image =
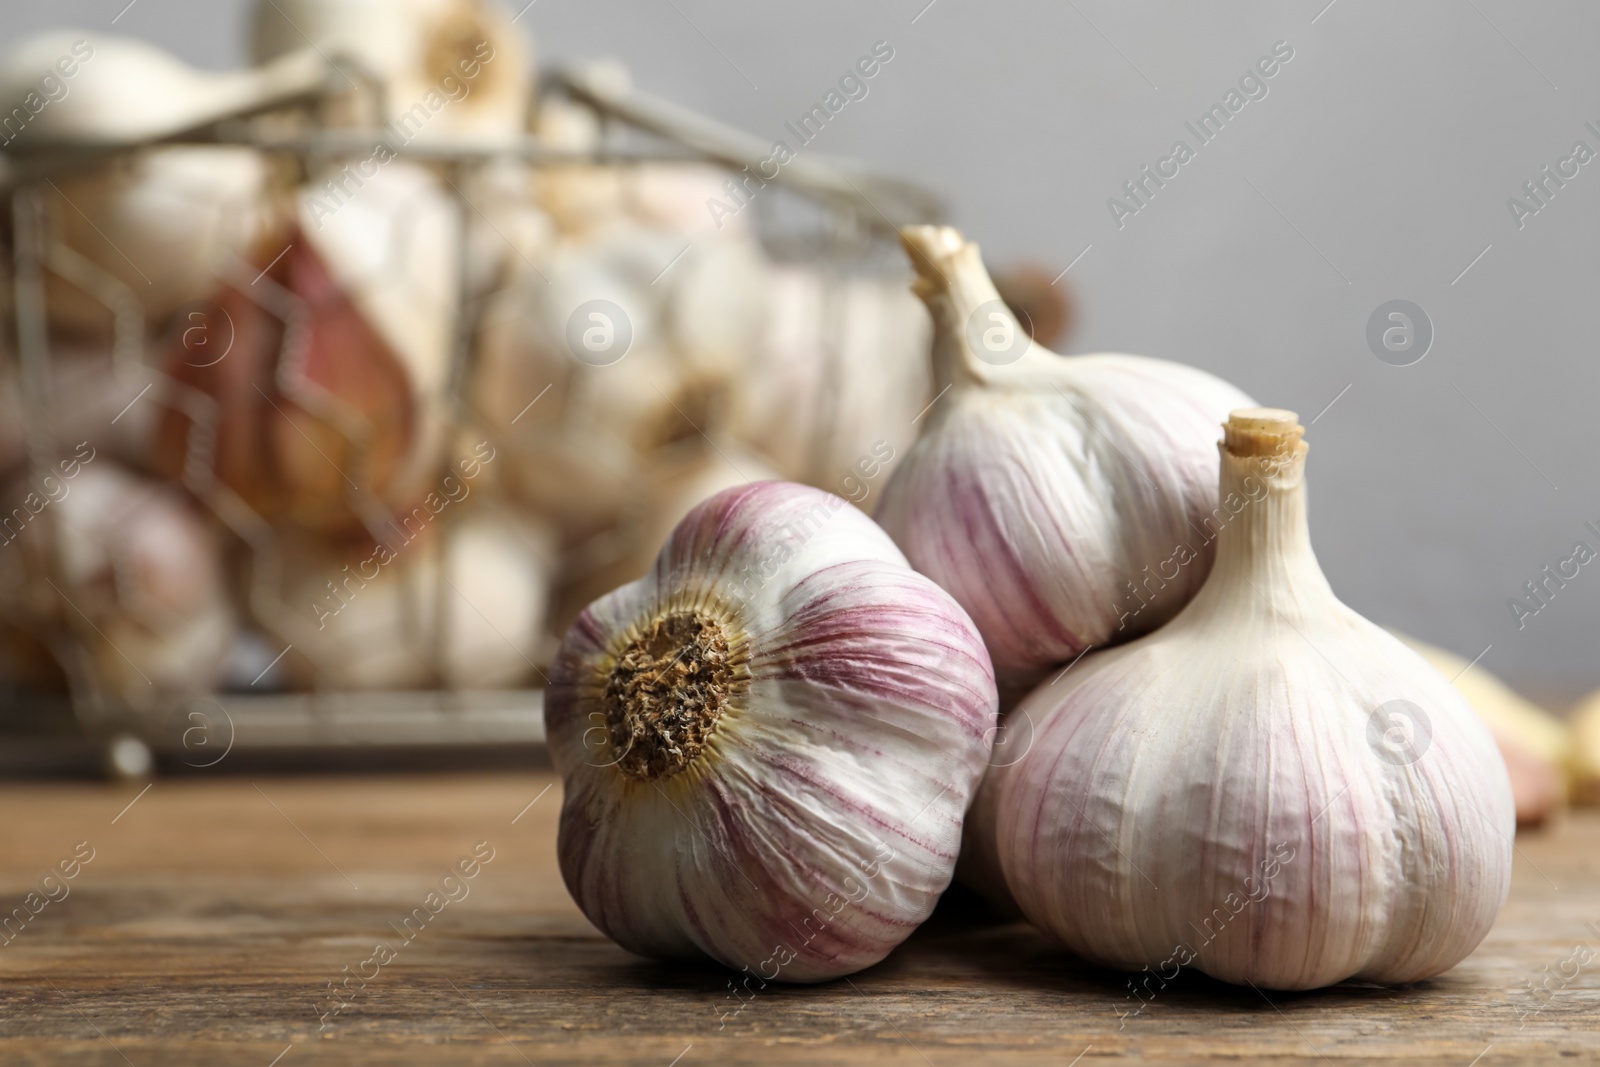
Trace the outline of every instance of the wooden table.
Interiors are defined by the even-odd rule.
[[[24,907],[46,869],[93,850],[71,880],[45,885],[54,896],[0,948],[0,1063],[109,1065],[500,1064],[620,1063],[698,1065],[880,1063],[970,1067],[975,1064],[1223,1061],[1234,1063],[1397,1061],[1483,1067],[1518,1061],[1600,1063],[1600,958],[1561,966],[1578,944],[1600,949],[1600,813],[1580,812],[1548,832],[1521,836],[1511,901],[1485,944],[1452,973],[1413,989],[1342,987],[1311,994],[1263,996],[1186,974],[1131,1019],[1123,977],[1075,962],[1021,924],[972,927],[944,909],[884,963],[849,980],[808,988],[769,987],[726,1023],[728,973],[711,966],[658,965],[629,956],[594,932],[569,900],[554,864],[554,834],[561,789],[547,772],[469,776],[163,779],[148,788],[81,783],[0,785],[0,908]],[[469,881],[448,882],[436,915],[424,905],[450,867],[474,855],[494,854]],[[402,944],[395,927],[417,907],[427,918],[388,963],[370,962],[377,941]],[[373,976],[330,1017],[328,984],[356,971]],[[1525,990],[1529,980],[1550,986],[1538,1001]]]

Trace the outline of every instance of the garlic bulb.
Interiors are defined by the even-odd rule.
[[[260,0],[256,7],[249,44],[258,63],[313,45],[326,55],[358,86],[365,72],[377,77],[383,90],[385,112],[381,117],[402,141],[436,142],[459,136],[507,136],[523,132],[533,83],[531,48],[503,5],[490,0]],[[344,118],[351,122],[370,122],[370,112],[354,112]]]
[[[50,425],[56,448],[61,454],[70,454],[76,445],[86,441],[98,454],[135,467],[147,457],[151,433],[161,407],[148,395],[129,406],[158,377],[154,370],[143,365],[118,367],[108,347],[97,345],[79,345],[59,341],[51,344],[49,373]],[[0,366],[0,479],[8,478],[24,464],[26,442],[25,403],[19,376],[11,367]]]
[[[583,608],[603,594],[646,575],[673,529],[695,506],[725,489],[780,478],[763,460],[731,445],[715,449],[702,438],[669,445],[650,459],[648,481],[639,487],[637,498],[623,505],[615,525],[568,552],[563,568],[563,578],[552,617],[555,634],[563,634]]]
[[[579,236],[610,223],[626,212],[623,195],[627,169],[608,163],[570,163],[534,169],[531,188],[537,201],[563,235]],[[533,126],[541,143],[553,150],[576,155],[596,155],[602,147],[602,131],[599,117],[593,110],[563,97],[552,96],[541,99]]]
[[[785,265],[773,268],[767,295],[770,314],[749,371],[740,381],[739,432],[745,443],[769,457],[786,477],[837,492],[862,457],[872,455],[874,445],[883,442],[894,457],[904,453],[915,430],[913,422],[933,397],[927,349],[931,334],[925,312],[903,284],[864,275],[834,277],[807,265]],[[873,489],[881,489],[894,462],[885,462]],[[854,501],[869,499],[846,490]]]
[[[484,318],[472,399],[485,424],[506,448],[510,488],[520,500],[558,521],[569,544],[582,540],[619,521],[630,502],[647,493],[655,477],[651,457],[668,445],[705,434],[718,441],[729,424],[744,364],[761,328],[762,261],[750,248],[712,241],[695,241],[623,220],[602,231],[560,242],[552,256],[494,297]],[[611,348],[590,351],[582,347],[591,323],[603,321]]]
[[[1515,799],[1518,825],[1538,825],[1564,806],[1569,788],[1568,771],[1572,756],[1572,737],[1567,725],[1551,713],[1527,700],[1482,666],[1398,632],[1394,635],[1443,674],[1470,704],[1487,725],[1506,762]]]
[[[887,485],[877,516],[917,569],[939,581],[971,614],[992,654],[997,672],[1024,675],[1067,661],[1085,649],[1135,637],[1170,619],[1200,587],[1210,566],[1216,529],[1214,429],[1230,410],[1251,403],[1239,390],[1199,370],[1160,360],[1122,355],[1060,357],[1027,340],[983,268],[977,247],[950,228],[909,227],[901,234],[919,275],[915,288],[933,314],[935,390],[950,389],[929,410],[921,433]]]
[[[118,700],[139,711],[160,709],[164,698],[208,690],[219,678],[235,624],[223,577],[220,544],[214,531],[177,489],[120,471],[86,445],[63,456],[57,474],[11,486],[4,499],[18,501],[0,537],[0,602],[9,621],[46,638],[63,637],[88,649],[93,674]],[[66,659],[69,677],[79,664]],[[50,639],[58,653],[66,643]]]
[[[762,981],[814,982],[847,974],[880,960],[926,918],[952,874],[965,810],[984,766],[996,704],[992,671],[976,630],[950,596],[910,568],[882,530],[841,499],[801,485],[767,482],[724,491],[694,509],[673,532],[651,573],[592,604],[567,633],[552,674],[546,707],[548,744],[565,786],[558,854],[567,887],[590,920],[626,949],[655,957],[708,956]]]
[[[205,296],[218,272],[248,248],[266,225],[266,163],[253,149],[224,146],[181,146],[146,150],[116,158],[86,171],[58,176],[45,188],[47,215],[53,237],[83,258],[104,280],[99,291],[87,292],[52,272],[46,274],[46,307],[53,327],[79,337],[110,338],[113,323],[103,290],[108,285],[130,293],[151,321],[159,322],[186,302]],[[267,82],[260,74],[202,72],[143,42],[95,33],[54,31],[27,40],[0,64],[0,99],[20,101],[34,93],[42,74],[54,78],[55,93],[26,125],[7,133],[22,144],[89,139],[131,140],[174,132],[216,113],[221,107],[248,102]]]
[[[1089,960],[1123,969],[1195,967],[1221,980],[1280,989],[1311,989],[1351,978],[1400,984],[1442,973],[1468,955],[1488,931],[1510,888],[1514,811],[1506,771],[1487,729],[1445,679],[1396,639],[1338,602],[1315,561],[1306,524],[1303,431],[1290,411],[1251,409],[1232,413],[1222,449],[1221,499],[1226,510],[1214,569],[1199,595],[1164,628],[1131,644],[1092,655],[1029,696],[1007,719],[1029,723],[1035,739],[1025,757],[990,772],[993,849],[1006,885],[1027,918]]]
[[[254,71],[212,71],[197,69],[146,42],[96,31],[65,29],[36,34],[15,45],[0,62],[0,91],[6,100],[26,108],[29,121],[4,128],[5,137],[59,141],[139,141],[176,133],[282,95],[319,86],[325,78],[325,61],[300,42],[298,50]]]
[[[535,680],[554,563],[554,537],[538,522],[481,506],[457,518],[445,514],[443,529],[404,524],[382,543],[327,544],[288,534],[283,604],[302,625],[296,634],[283,634],[299,651],[284,660],[287,676],[295,687],[344,690],[421,688],[443,684],[451,688],[492,689],[525,685]],[[457,491],[466,494],[471,488],[456,480]]]
[[[1573,743],[1572,771],[1574,780],[1574,800],[1583,805],[1600,805],[1600,691],[1587,697],[1574,712],[1570,721]]]

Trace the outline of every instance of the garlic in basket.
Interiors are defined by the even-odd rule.
[[[227,145],[177,145],[118,155],[95,166],[71,168],[42,186],[51,236],[66,249],[51,251],[55,264],[46,275],[46,304],[52,327],[73,336],[110,341],[113,331],[111,304],[123,297],[155,323],[209,291],[215,275],[248,249],[267,223],[267,164],[254,149]],[[169,134],[262,98],[298,62],[288,58],[271,71],[222,73],[199,70],[142,41],[87,31],[52,31],[25,39],[0,62],[0,94],[10,122],[0,132],[10,152],[62,142],[133,141]],[[63,259],[77,279],[59,276]]]
[[[1210,566],[1215,529],[1215,428],[1231,409],[1252,403],[1241,391],[1206,373],[1177,363],[1125,355],[1059,356],[1030,341],[999,297],[975,246],[951,228],[907,227],[901,234],[919,275],[914,287],[934,316],[934,392],[950,389],[930,409],[921,435],[888,482],[877,516],[916,568],[939,582],[972,615],[1002,675],[1025,675],[1068,660],[1084,649],[1138,636],[1171,618],[1199,588]]]
[[[534,81],[529,43],[505,5],[494,0],[258,0],[249,34],[255,61],[263,63],[311,46],[335,64],[352,86],[371,75],[382,89],[383,121],[400,141],[435,143],[463,137],[503,137],[523,132]],[[360,108],[348,107],[329,116],[336,124],[365,124],[369,116]]]
[[[674,530],[651,573],[593,603],[569,630],[553,671],[545,713],[551,755],[565,782],[558,855],[567,887],[590,920],[624,948],[655,957],[709,956],[762,981],[816,982],[877,963],[927,916],[952,875],[965,811],[986,763],[997,698],[989,660],[970,620],[948,595],[911,568],[881,529],[839,497],[790,483],[763,482],[724,491],[698,506]]]
[[[1168,979],[1189,965],[1222,980],[1279,989],[1317,988],[1353,977],[1379,983],[1407,983],[1444,972],[1468,955],[1487,932],[1507,897],[1515,813],[1506,771],[1489,731],[1448,681],[1400,641],[1337,601],[1314,558],[1306,523],[1303,431],[1292,412],[1251,408],[1233,413],[1224,438],[1220,495],[1227,514],[1212,572],[1200,594],[1169,624],[1137,642],[1096,654],[1029,696],[1009,717],[1032,726],[1035,742],[1024,757],[992,771],[984,786],[988,828],[1006,885],[1027,918],[1089,960]]]

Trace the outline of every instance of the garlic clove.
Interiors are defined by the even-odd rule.
[[[930,913],[954,866],[964,812],[983,768],[996,703],[992,672],[977,633],[950,597],[910,568],[882,530],[840,498],[788,483],[768,482],[727,490],[695,508],[674,531],[649,575],[593,603],[569,630],[553,670],[545,711],[549,745],[565,787],[559,846],[562,873],[577,903],[601,930],[631,952],[664,957],[706,955],[764,981],[816,982],[852,972],[880,960]]]
[[[1600,805],[1600,692],[1595,692],[1579,704],[1569,719],[1573,745],[1572,764],[1575,802],[1587,806]]]
[[[1448,679],[1487,724],[1507,762],[1516,801],[1518,825],[1537,825],[1565,806],[1569,786],[1567,771],[1572,761],[1572,737],[1566,723],[1521,696],[1482,666],[1403,634],[1394,634]]]
[[[993,845],[1005,884],[1028,919],[1096,963],[1127,969],[1194,966],[1220,980],[1281,989],[1315,988],[1353,977],[1384,984],[1416,981],[1448,970],[1473,950],[1491,926],[1509,891],[1515,811],[1505,766],[1486,727],[1445,679],[1392,636],[1337,601],[1315,561],[1305,520],[1305,447],[1293,413],[1256,409],[1234,413],[1226,428],[1220,498],[1234,501],[1218,537],[1217,561],[1203,589],[1176,618],[1151,636],[1086,657],[1056,682],[1037,689],[1007,718],[1029,717],[1035,742],[1024,759],[990,771]]]
[[[1216,525],[1214,428],[1229,410],[1251,403],[1239,390],[1201,371],[1167,361],[1122,355],[1061,357],[1029,341],[986,274],[977,248],[951,228],[907,227],[901,235],[919,275],[914,287],[934,316],[934,390],[950,389],[929,411],[920,435],[888,483],[877,516],[917,568],[943,585],[973,616],[1003,676],[1024,676],[1070,660],[1088,647],[1101,647],[1146,633],[1172,617],[1199,589],[1210,566]]]
[[[1505,735],[1490,724],[1490,729],[1507,768],[1515,805],[1517,826],[1535,827],[1544,824],[1567,806],[1569,779],[1564,769],[1548,762],[1526,747],[1517,738]]]

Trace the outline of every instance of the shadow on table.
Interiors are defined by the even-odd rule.
[[[1231,984],[1209,977],[1190,965],[1165,982],[1151,971],[1125,972],[1092,964],[1051,941],[1029,923],[1000,914],[980,896],[956,884],[947,891],[932,916],[884,962],[862,973],[861,981],[925,981],[929,974],[972,977],[986,989],[1026,990],[1051,994],[1072,994],[1103,1001],[1109,1011],[1136,1011],[1158,997],[1172,1006],[1202,1011],[1280,1011],[1290,1015],[1298,1008],[1357,1007],[1423,993],[1449,985],[1448,977],[1393,988],[1353,980],[1323,989],[1303,991],[1264,990]]]

